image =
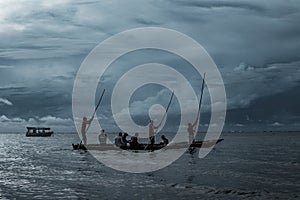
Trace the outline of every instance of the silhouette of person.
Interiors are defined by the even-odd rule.
[[[153,145],[155,142],[155,133],[158,128],[159,128],[160,124],[158,126],[154,126],[154,124],[153,120],[150,120],[149,129],[149,138],[151,146],[153,146]]]
[[[122,141],[124,146],[127,146],[127,144],[129,141],[127,139],[128,133],[124,133],[122,136]]]
[[[192,144],[195,140],[195,127],[198,121],[198,116],[193,124],[192,123],[188,123],[188,127],[187,129],[189,136],[189,144]]]
[[[98,137],[99,143],[102,144],[106,144],[107,138],[107,136],[104,129],[102,129]]]
[[[122,138],[122,132],[119,132],[118,136],[115,138],[115,145],[119,147],[125,146],[124,145]]]
[[[139,144],[138,142],[138,138],[139,134],[137,133],[135,133],[135,135],[131,137],[130,142],[129,140],[130,147],[135,148],[137,148]]]
[[[84,145],[86,145],[87,141],[86,133],[86,129],[88,124],[91,124],[92,120],[93,120],[94,116],[89,120],[88,121],[86,117],[83,117],[83,119],[81,128],[81,132],[83,140]]]
[[[165,136],[166,135],[162,135],[161,137],[162,141],[160,144],[163,144],[164,146],[168,145],[169,141],[168,140]]]

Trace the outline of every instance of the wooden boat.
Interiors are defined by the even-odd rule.
[[[26,137],[47,137],[51,136],[54,132],[49,128],[41,127],[27,127]]]
[[[158,150],[163,148],[168,149],[178,149],[187,148],[188,144],[184,142],[180,143],[170,143],[170,144],[166,146],[163,144],[155,144],[151,146],[150,144],[145,144],[143,143],[132,146],[129,145],[121,147],[117,147],[116,145],[112,144],[90,144],[86,145],[80,144],[72,144],[73,150],[96,150],[100,151],[117,150],[123,150],[144,151],[153,151]],[[217,139],[219,140],[201,141],[196,141],[190,145],[188,146],[191,148],[208,148],[213,146],[214,145],[224,140],[222,139]]]
[[[216,139],[218,140],[200,141],[196,141],[191,144],[186,143],[188,142],[175,143],[171,143],[167,145],[161,144],[155,144],[151,145],[151,144],[140,143],[133,145],[127,144],[126,146],[118,147],[116,145],[112,144],[93,144],[83,145],[82,143],[78,144],[72,144],[73,150],[96,150],[100,151],[117,150],[122,150],[143,151],[153,151],[161,149],[184,149],[189,147],[189,151],[192,151],[197,148],[209,148],[218,143],[224,140],[222,139]],[[201,105],[204,88],[205,74],[204,72],[204,74],[201,90],[201,95],[199,103],[198,112],[198,116],[196,120],[193,124],[197,123],[200,112]],[[169,108],[172,101],[174,95],[174,91],[173,90],[170,100],[166,109],[166,111],[165,116],[167,113]],[[105,91],[104,89],[103,92],[95,110],[92,116],[94,116],[95,113],[100,104],[101,100]],[[89,125],[86,131],[86,133],[89,127]],[[164,120],[162,119],[161,123]]]

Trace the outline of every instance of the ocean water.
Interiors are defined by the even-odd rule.
[[[71,144],[80,142],[77,134],[59,133],[47,138],[27,138],[24,133],[6,134],[0,134],[0,199],[300,199],[300,133],[292,132],[282,132],[280,133],[225,133],[220,136],[225,140],[217,145],[213,151],[203,159],[199,159],[197,153],[193,154],[186,153],[178,160],[171,165],[161,170],[149,173],[133,174],[117,171],[109,168],[99,162],[87,152],[72,150]]]

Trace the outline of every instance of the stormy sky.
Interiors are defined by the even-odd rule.
[[[143,27],[162,27],[177,30],[193,38],[203,46],[213,59],[218,67],[224,80],[227,97],[227,113],[225,130],[295,130],[300,128],[300,46],[300,2],[296,0],[242,0],[238,1],[166,0],[89,1],[54,0],[50,1],[41,0],[35,1],[0,1],[0,132],[11,131],[24,131],[26,125],[41,125],[53,127],[58,131],[74,131],[72,111],[72,93],[75,76],[83,60],[96,45],[111,36],[127,29]],[[183,61],[172,55],[143,51],[120,59],[119,65],[133,66],[145,63],[156,62],[175,65],[187,65]],[[133,107],[140,112],[149,108],[150,104],[167,97],[162,95],[163,88],[157,86],[136,92],[136,101],[131,102]],[[205,92],[201,126],[205,126],[209,121],[209,98]],[[102,107],[97,113],[110,125],[111,116],[105,108],[109,106],[109,98],[105,97]],[[108,83],[118,78],[120,72],[113,70],[107,73]],[[133,117],[142,124],[148,119],[139,114]],[[148,107],[141,103],[150,98]],[[187,70],[187,76],[193,75],[193,71]],[[194,88],[199,91],[200,84]],[[99,86],[100,90],[105,86]]]

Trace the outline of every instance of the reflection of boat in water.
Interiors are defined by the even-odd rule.
[[[166,149],[181,149],[189,147],[192,148],[209,148],[218,143],[224,140],[222,139],[217,139],[219,140],[201,141],[196,141],[189,145],[189,144],[185,142],[179,143],[170,143],[170,144],[166,146],[162,144],[155,144],[152,146],[149,144],[145,144],[141,143],[134,146],[130,146],[118,147],[113,144],[90,144],[86,145],[80,144],[72,144],[73,148],[73,150],[96,150],[100,151],[117,150],[136,150],[153,151],[158,150],[163,148]]]
[[[29,137],[47,137],[51,136],[54,132],[49,128],[39,127],[27,127],[27,129],[26,136]]]

